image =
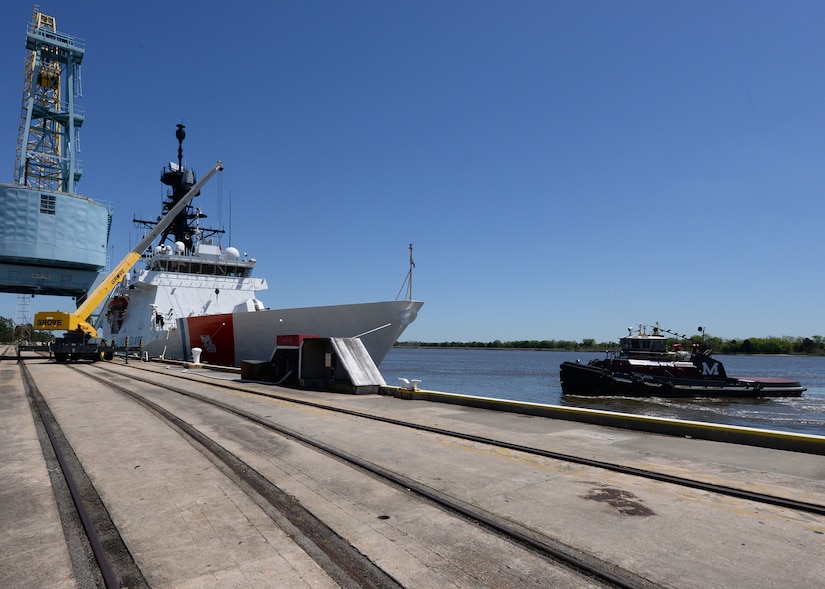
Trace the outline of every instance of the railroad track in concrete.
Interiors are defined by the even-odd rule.
[[[150,587],[128,550],[97,491],[76,455],[22,359],[20,371],[38,428],[44,429],[41,439],[69,549],[75,576],[80,587],[115,589]],[[397,589],[401,586],[296,502],[258,474],[235,455],[226,451],[218,442],[203,434],[170,412],[127,388],[109,385],[149,409],[225,466],[224,470],[245,492],[263,500],[282,516],[277,523],[288,528],[291,539],[309,554],[338,586],[354,588]]]
[[[296,404],[364,419],[474,442],[523,453],[604,470],[688,488],[700,490],[715,494],[817,515],[825,515],[825,504],[809,502],[701,480],[678,476],[653,470],[588,458],[540,448],[527,446],[506,441],[428,425],[340,407],[321,402],[297,398],[293,395],[261,390],[234,382],[223,382],[211,380],[206,383],[219,388],[263,396],[280,401]],[[176,378],[190,380],[192,375],[185,376],[174,372],[167,373]],[[134,378],[155,384],[151,379],[135,376]],[[162,385],[176,392],[182,392],[168,385]],[[130,366],[136,370],[140,370],[140,364]]]
[[[598,582],[597,586],[618,587],[629,589],[654,589],[661,586],[629,571],[553,539],[546,537],[517,523],[457,499],[431,486],[423,484],[397,471],[382,467],[366,459],[310,436],[224,402],[185,389],[139,377],[137,380],[212,406],[235,415],[323,453],[386,482],[408,494],[413,494],[456,516],[485,527],[490,531]],[[85,375],[98,380],[152,409],[227,465],[240,481],[268,498],[270,493],[282,494],[273,484],[257,473],[239,457],[223,449],[220,444],[175,415],[132,389],[84,371]],[[284,515],[294,519],[293,524],[315,517],[288,497],[273,502],[286,501]],[[333,547],[332,554],[340,555],[346,549],[352,550],[351,546]],[[388,582],[376,586],[392,586]],[[349,560],[361,555],[351,554]],[[260,491],[271,486],[274,490]],[[225,387],[215,384],[220,389]]]
[[[448,492],[409,478],[399,469],[380,466],[373,461],[322,440],[322,436],[309,435],[278,423],[259,412],[244,410],[237,402],[237,393],[257,395],[278,403],[287,403],[314,411],[331,411],[358,420],[369,420],[438,436],[445,436],[477,444],[483,444],[544,459],[566,461],[584,466],[719,494],[762,504],[817,514],[825,513],[823,506],[787,501],[781,497],[764,496],[740,489],[708,487],[707,483],[678,478],[671,480],[665,475],[609,463],[589,461],[576,457],[448,430],[341,408],[269,390],[264,392],[238,382],[186,377],[187,382],[196,384],[197,391],[170,383],[170,376],[181,376],[171,371],[159,374],[152,370],[143,371],[140,363],[126,367],[115,363],[102,363],[93,365],[78,365],[76,370],[133,399],[155,413],[224,465],[225,472],[243,488],[262,497],[273,483],[233,452],[229,452],[220,441],[188,422],[186,418],[150,399],[144,385],[209,405],[330,456],[341,462],[380,478],[408,495],[415,494],[423,501],[438,505],[440,509],[483,527],[555,563],[560,563],[604,586],[625,587],[664,587],[640,575],[506,517],[502,517],[469,502],[458,500]],[[300,503],[286,496],[281,499],[287,512],[303,509]],[[350,579],[349,586],[398,586],[388,574],[385,585],[371,585]],[[299,520],[312,515],[309,511],[300,512]],[[97,371],[106,371],[108,375],[102,376]]]
[[[132,589],[149,588],[147,583],[122,540],[118,531],[100,497],[60,427],[22,359],[18,364],[23,385],[30,407],[48,471],[74,574],[79,587],[115,589],[126,587]],[[5,350],[3,361],[10,359]]]
[[[298,440],[412,491],[437,503],[444,508],[484,525],[552,558],[567,562],[571,566],[617,586],[630,587],[657,586],[647,579],[590,555],[583,550],[538,533],[515,522],[488,512],[468,503],[457,501],[447,493],[409,478],[397,470],[383,468],[314,438],[261,419],[260,415],[243,411],[230,404],[164,383],[132,373],[131,377],[220,407]],[[818,504],[664,473],[516,444],[505,441],[465,433],[338,407],[322,402],[298,398],[294,395],[262,390],[233,381],[224,381],[207,378],[198,381],[217,390],[230,390],[264,397],[317,410],[329,411],[361,419],[490,446],[541,458],[555,460],[705,492],[767,506],[772,506],[808,514],[825,515],[825,506]],[[609,496],[611,490],[606,488],[604,498],[628,513],[637,509],[644,511],[645,507],[628,500],[620,493],[614,497]],[[172,370],[166,373],[191,382],[192,374],[184,376]],[[130,366],[134,370],[141,370],[141,364]],[[98,368],[111,366],[98,364]],[[154,370],[146,372],[150,377]]]
[[[515,523],[468,504],[464,504],[439,491],[320,441],[224,403],[219,402],[194,392],[145,379],[121,376],[124,382],[114,382],[118,369],[103,377],[93,372],[104,365],[77,364],[66,367],[126,396],[150,411],[187,439],[214,463],[259,505],[263,503],[278,512],[277,524],[290,527],[290,535],[341,587],[403,587],[395,579],[314,515],[292,496],[285,493],[236,453],[228,450],[226,440],[217,439],[194,426],[174,411],[149,398],[144,386],[136,387],[134,381],[179,394],[190,400],[204,403],[302,444],[383,481],[408,496],[413,496],[477,526],[484,526],[491,534],[517,545],[548,561],[551,566],[565,568],[579,577],[578,586],[653,589],[660,586],[619,567],[540,535]],[[39,413],[49,413],[45,400],[41,398],[37,401]],[[71,378],[75,387],[85,386],[77,379]],[[113,579],[123,578],[120,572],[112,571]],[[26,372],[25,363],[21,362],[21,372]],[[30,377],[30,387],[37,388]],[[105,554],[97,560],[106,562]]]
[[[185,437],[214,463],[247,494],[278,513],[274,518],[278,524],[289,529],[290,537],[315,560],[339,587],[397,588],[404,586],[305,508],[292,496],[284,492],[235,453],[225,449],[226,441],[205,433],[159,403],[148,398],[145,390],[139,391],[130,381],[137,380],[166,392],[171,391],[221,410],[314,449],[380,479],[406,495],[415,497],[476,526],[482,525],[495,537],[520,546],[547,563],[576,575],[576,587],[617,587],[651,589],[659,586],[611,564],[562,545],[470,505],[464,505],[433,489],[294,431],[268,422],[228,404],[219,403],[192,392],[140,379],[135,379],[108,374],[93,374],[101,365],[80,364],[65,367],[78,375],[67,380],[76,388],[85,387],[82,378],[93,379],[139,403]],[[149,587],[124,544],[112,551],[111,537],[121,538],[112,520],[103,521],[108,512],[77,458],[23,361],[19,365],[36,413],[43,416],[53,448],[64,457],[60,462],[75,462],[60,469],[71,487],[79,487],[71,494],[91,549],[87,560],[97,562],[97,570],[75,571],[80,587]],[[123,561],[131,561],[131,565],[124,568]],[[88,503],[99,503],[95,508]],[[61,507],[61,518],[66,509]]]

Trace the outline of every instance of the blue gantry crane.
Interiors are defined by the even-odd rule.
[[[72,296],[80,303],[97,280],[106,263],[111,217],[111,208],[76,193],[76,185],[82,174],[82,165],[78,157],[79,131],[85,119],[85,112],[75,101],[81,94],[80,67],[85,51],[85,43],[80,39],[57,31],[55,18],[44,14],[35,5],[26,33],[25,75],[13,184],[0,184],[0,292],[37,295]]]

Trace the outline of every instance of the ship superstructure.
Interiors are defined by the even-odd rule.
[[[111,214],[107,206],[75,193],[76,185],[82,174],[82,164],[78,158],[79,131],[85,119],[85,112],[75,101],[81,95],[80,68],[85,52],[85,43],[78,38],[57,31],[54,17],[42,14],[36,6],[26,34],[25,78],[15,165],[12,184],[0,184],[0,291],[26,294],[63,295],[82,299],[99,276],[99,271],[105,266]]]

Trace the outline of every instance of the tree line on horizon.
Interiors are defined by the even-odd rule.
[[[800,354],[825,355],[825,337],[818,335],[810,337],[781,336],[755,337],[741,339],[725,339],[707,335],[703,338],[699,334],[686,339],[668,338],[668,348],[677,343],[681,343],[684,349],[689,350],[691,344],[704,342],[703,347],[712,349],[716,354]],[[586,338],[578,342],[569,340],[524,340],[506,341],[496,340],[488,342],[470,341],[431,342],[409,341],[394,343],[398,347],[463,348],[509,349],[528,349],[558,351],[602,351],[619,349],[618,342],[597,342],[591,338]],[[34,342],[43,342],[52,340],[55,334],[50,331],[34,330],[32,325],[15,325],[14,320],[0,316],[0,342],[13,342],[21,339],[22,332],[28,334],[28,340]]]
[[[781,336],[755,337],[741,339],[725,339],[707,335],[703,337],[698,335],[686,339],[668,338],[668,349],[678,342],[688,351],[693,343],[701,343],[705,349],[711,349],[718,354],[825,354],[825,337],[818,335],[807,337]],[[465,342],[426,342],[414,341],[396,342],[396,347],[459,348],[517,349],[560,351],[594,351],[619,350],[619,342],[598,342],[590,337],[579,342],[567,340],[526,340],[481,342],[477,341]]]
[[[52,340],[54,336],[53,332],[49,331],[38,331],[34,329],[32,324],[16,325],[13,320],[5,317],[0,317],[0,342],[5,343],[10,343],[24,338],[32,342],[44,342]]]

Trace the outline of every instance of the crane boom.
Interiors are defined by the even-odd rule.
[[[108,275],[99,286],[90,293],[82,304],[73,312],[40,312],[35,314],[35,328],[43,330],[65,330],[69,332],[81,332],[97,338],[97,333],[95,329],[88,321],[89,316],[127,274],[139,259],[146,249],[171,223],[215,173],[223,169],[222,162],[218,161],[158,222],[152,230],[140,241]]]

